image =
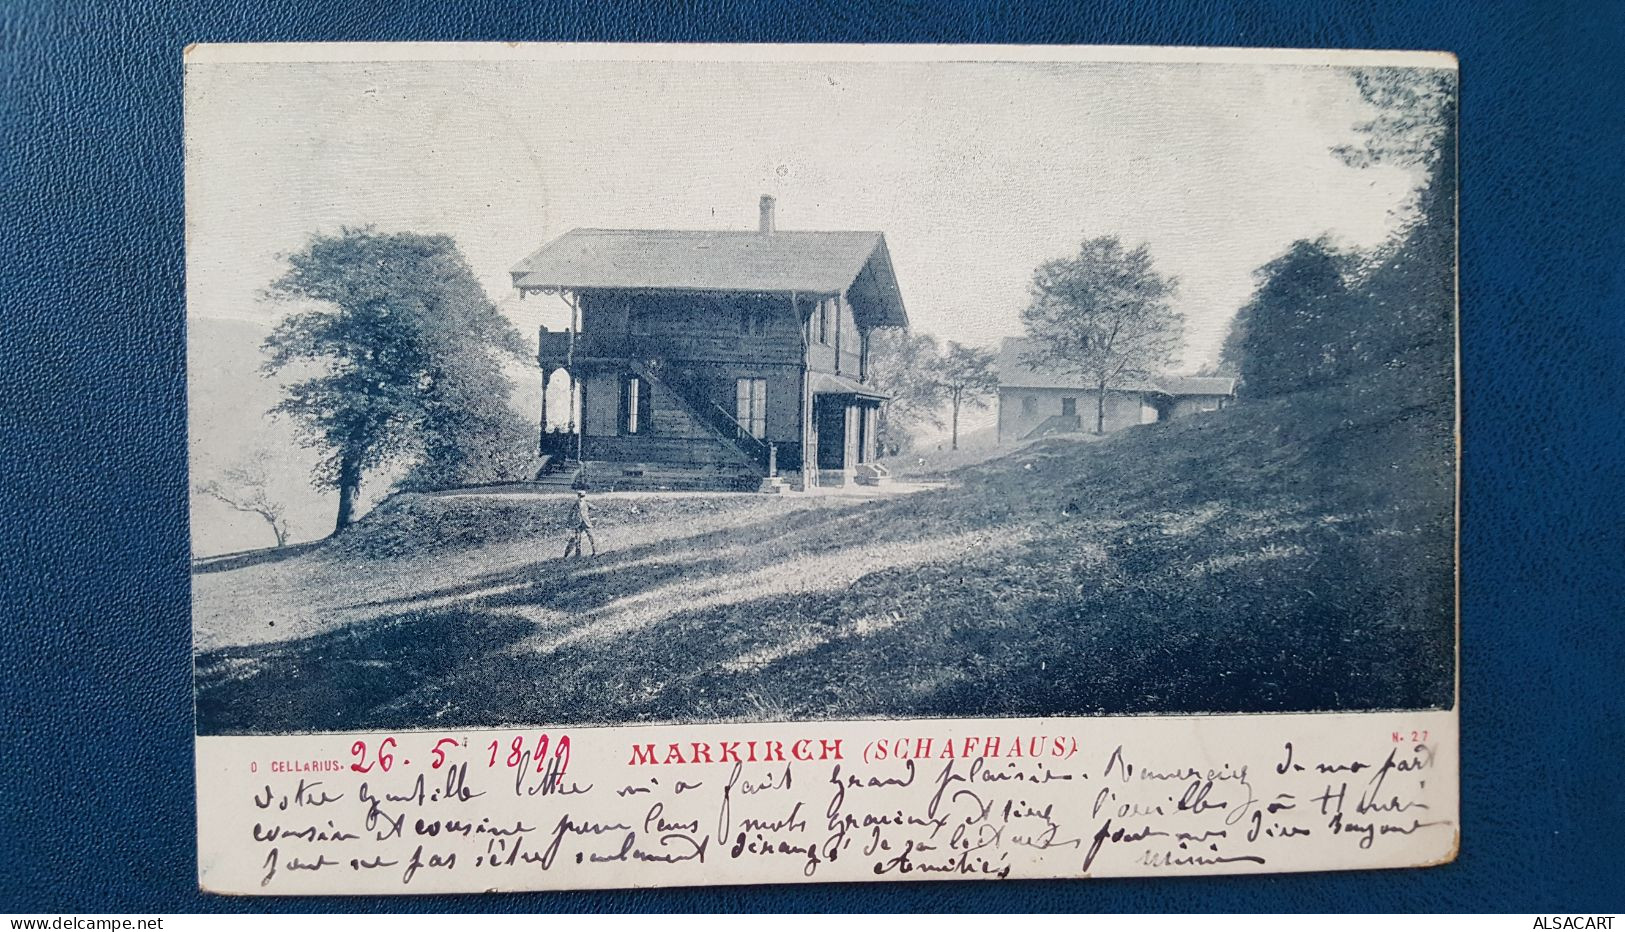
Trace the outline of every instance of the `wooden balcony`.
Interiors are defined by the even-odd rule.
[[[730,334],[695,333],[691,335],[611,333],[590,331],[577,333],[542,330],[539,334],[538,364],[549,371],[569,364],[587,365],[620,360],[702,360],[719,362],[796,363],[801,361],[801,348],[798,342],[764,337],[741,337]]]
[[[620,334],[554,332],[543,329],[539,334],[538,362],[545,370],[563,367],[570,362],[580,363],[602,360],[631,358],[641,352],[638,339],[632,335]]]
[[[572,335],[569,331],[552,332],[543,327],[539,332],[538,364],[544,369],[550,371],[564,366],[570,355]]]

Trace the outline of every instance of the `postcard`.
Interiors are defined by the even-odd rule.
[[[284,44],[191,46],[185,51],[188,395],[200,886],[220,894],[378,894],[809,882],[1158,876],[1419,867],[1449,862],[1458,850],[1456,59],[1443,53],[988,46]]]

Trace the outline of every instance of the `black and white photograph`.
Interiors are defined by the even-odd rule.
[[[213,58],[186,65],[186,283],[196,729],[203,736],[554,726],[1448,710],[1456,703],[1457,470],[1456,71],[1449,57],[1407,65],[1122,55],[1076,61],[844,55],[791,54],[271,61]]]

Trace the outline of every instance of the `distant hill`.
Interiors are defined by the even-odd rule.
[[[294,541],[320,538],[330,531],[336,507],[336,496],[310,488],[308,477],[317,457],[297,445],[291,426],[271,419],[265,413],[281,399],[277,383],[260,376],[260,346],[272,327],[257,321],[190,317],[188,321],[188,410],[192,485],[220,477],[224,470],[248,457],[263,454],[273,476],[271,493],[287,506]],[[238,512],[211,498],[194,494],[191,505],[193,554],[199,556],[271,546],[275,538],[258,516]]]
[[[260,347],[273,325],[267,322],[233,319],[188,317],[188,387],[190,458],[193,485],[220,477],[224,470],[248,457],[263,455],[273,477],[273,497],[286,505],[294,542],[318,539],[331,533],[337,508],[337,494],[312,488],[308,479],[318,459],[313,451],[300,447],[290,423],[265,415],[282,398],[278,383],[259,374],[264,359]],[[211,498],[193,494],[191,503],[193,555],[207,556],[272,546],[274,537],[261,517],[239,512]],[[515,387],[513,403],[525,411],[539,409],[540,382],[534,368],[516,361],[507,368]],[[388,494],[396,476],[387,471],[367,476],[360,503],[361,514]]]

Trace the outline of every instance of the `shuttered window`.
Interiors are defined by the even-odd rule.
[[[766,392],[766,380],[759,378],[745,378],[736,380],[736,419],[741,427],[757,440],[765,437],[766,421],[765,396]]]
[[[621,402],[620,419],[621,433],[629,435],[649,432],[650,427],[650,394],[648,384],[638,376],[629,375],[623,377],[621,385]]]

